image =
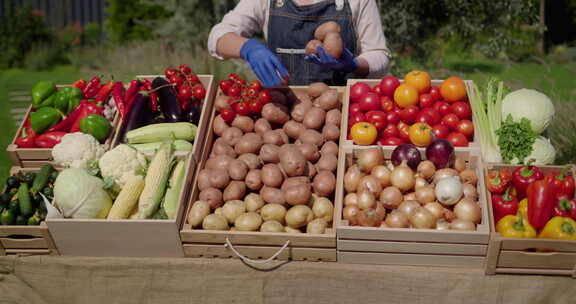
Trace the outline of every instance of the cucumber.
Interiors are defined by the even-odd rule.
[[[32,205],[32,202],[30,197],[28,185],[26,183],[22,183],[19,188],[18,194],[18,198],[20,207],[20,214],[25,216],[29,216],[33,214],[34,213],[34,209]]]
[[[28,220],[25,216],[21,215],[16,216],[15,225],[27,225],[28,221]]]
[[[9,204],[8,208],[5,209],[9,209],[14,215],[18,215],[20,212],[19,200],[17,199],[13,199]]]
[[[35,216],[30,217],[27,221],[27,225],[32,226],[39,225],[40,223],[40,219]]]
[[[33,182],[33,184],[30,190],[32,194],[36,194],[37,193],[42,189],[43,189],[48,182],[54,169],[52,166],[47,164],[43,166],[36,176]]]
[[[9,209],[5,209],[0,215],[0,224],[5,225],[14,225],[16,218],[15,214]]]

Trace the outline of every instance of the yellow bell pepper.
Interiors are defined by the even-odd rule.
[[[548,221],[543,229],[540,233],[539,238],[564,239],[569,239],[576,240],[576,222],[570,218],[557,216]]]
[[[501,235],[505,237],[520,238],[532,238],[536,237],[536,233],[535,229],[531,226],[526,218],[519,214],[517,215],[508,215],[502,218],[497,224],[496,229]]]
[[[519,202],[518,208],[518,212],[517,213],[521,215],[523,218],[527,219],[528,217],[528,200],[526,197]]]

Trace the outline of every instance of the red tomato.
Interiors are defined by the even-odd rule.
[[[451,113],[446,115],[442,118],[442,124],[446,126],[451,130],[455,130],[457,127],[460,120],[455,114]]]
[[[392,111],[400,115],[400,114],[402,110],[403,109],[395,105]]]
[[[380,99],[380,97],[376,94],[372,92],[369,92],[365,94],[358,100],[361,110],[365,112],[373,110],[375,111],[377,110],[381,110]]]
[[[396,125],[392,124],[388,124],[380,133],[381,138],[398,137],[399,135],[399,131]]]
[[[442,116],[444,116],[450,113],[451,113],[450,106],[451,105],[444,101],[437,101],[433,106],[434,109]]]
[[[350,91],[350,100],[352,103],[359,102],[360,98],[371,91],[371,89],[369,85],[363,82],[358,82],[351,86]]]
[[[424,112],[421,111],[417,116],[415,120],[415,122],[424,123],[428,125],[434,125],[435,120],[433,116],[430,113]]]
[[[402,109],[399,114],[402,121],[408,124],[413,124],[419,112],[419,108],[416,106],[409,106],[409,107]]]
[[[472,121],[466,119],[462,119],[458,124],[456,128],[456,131],[465,135],[468,139],[472,139],[474,135],[474,127]]]
[[[249,85],[249,86],[247,87],[252,88],[258,91],[258,92],[262,90],[262,85],[260,81],[258,80],[253,80]]]
[[[182,101],[188,101],[192,96],[192,89],[187,84],[180,86],[180,87],[178,91],[178,99]]]
[[[385,96],[391,97],[393,96],[396,89],[400,84],[400,82],[397,77],[391,76],[385,76],[387,77],[383,77],[380,83],[381,93]]]
[[[379,84],[374,85],[371,90],[374,94],[375,92],[378,96],[382,96],[381,89]]]
[[[244,91],[244,96],[251,97],[249,98],[254,98],[258,97],[259,93],[259,91],[257,89],[249,87],[247,87]]]
[[[403,122],[399,122],[397,126],[399,132],[399,136],[400,138],[405,140],[409,140],[409,130],[410,126],[407,124]]]
[[[448,135],[447,140],[455,147],[465,147],[469,145],[468,138],[467,140],[466,136],[461,133],[455,132],[453,132]]]
[[[184,83],[184,77],[177,75],[173,75],[168,78],[168,79],[170,83],[175,84],[179,87]]]
[[[399,114],[393,111],[389,112],[388,112],[386,116],[388,123],[392,124],[396,124],[400,121],[400,117]]]
[[[234,97],[238,97],[241,96],[242,90],[241,86],[237,84],[233,84],[228,90],[228,96]]]
[[[164,74],[166,77],[168,79],[173,76],[178,74],[178,70],[174,68],[169,67],[165,69]]]
[[[189,85],[193,85],[201,83],[198,77],[198,76],[193,73],[190,74],[185,76],[185,80]]]
[[[356,123],[361,122],[365,122],[367,121],[365,116],[363,113],[359,112],[355,113],[350,116],[349,123],[350,127]]]
[[[180,72],[181,73],[185,75],[190,75],[192,72],[191,68],[184,64],[180,64],[178,67]]]
[[[357,104],[351,104],[349,107],[349,111],[350,115],[352,115],[356,113],[362,113],[362,111],[359,104],[355,103]]]
[[[437,111],[432,108],[426,108],[421,110],[421,112],[422,112],[429,115],[432,119],[432,124],[428,124],[431,126],[441,122],[441,117],[438,111]]]
[[[192,89],[193,94],[196,99],[198,100],[202,100],[205,98],[206,94],[206,90],[202,84],[196,84]]]
[[[270,91],[266,90],[262,90],[261,92],[260,90],[258,97],[260,101],[264,104],[270,103],[272,98],[271,97]]]
[[[432,86],[429,93],[432,98],[433,101],[437,101],[442,99],[440,91],[440,88],[437,86]]]
[[[385,129],[387,121],[386,118],[386,113],[381,111],[370,111],[366,113],[365,118],[366,116],[366,121],[372,124],[379,130]]]
[[[236,114],[233,109],[227,108],[225,108],[220,111],[220,115],[223,120],[227,123],[230,124],[235,119],[236,115]]]
[[[240,79],[236,80],[236,83],[240,85],[241,87],[245,87],[247,85],[247,81],[245,79],[239,78]]]
[[[379,144],[384,145],[396,146],[404,143],[405,142],[403,139],[396,137],[387,137],[389,138],[381,139],[379,142]]]
[[[433,98],[430,94],[421,94],[419,97],[419,104],[421,108],[425,108],[430,107],[433,105],[435,100]]]
[[[388,112],[393,110],[395,105],[393,100],[388,96],[381,96],[380,100],[381,102],[381,107],[383,111]]]
[[[470,107],[467,103],[459,101],[458,102],[454,102],[451,106],[451,112],[455,114],[461,119],[471,119],[472,115],[472,112]]]
[[[232,74],[228,74],[230,75],[228,76],[230,80],[233,80],[235,82],[239,80],[241,78],[235,73],[230,73]]]
[[[225,95],[228,95],[228,91],[233,84],[233,81],[228,79],[229,80],[221,80],[219,84],[219,86],[222,91]]]
[[[446,139],[448,136],[450,132],[449,128],[444,125],[440,124],[438,124],[432,127],[432,131],[433,135],[437,138]]]
[[[250,107],[248,101],[243,100],[243,101],[238,102],[233,104],[232,107],[235,112],[240,115],[247,116],[251,113]]]
[[[258,99],[252,99],[249,104],[250,112],[253,114],[260,114],[262,110],[263,106],[262,102]]]

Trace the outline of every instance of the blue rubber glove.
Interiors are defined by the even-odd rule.
[[[331,55],[326,53],[322,46],[317,46],[317,54],[308,55],[304,57],[305,60],[319,65],[326,69],[330,69],[336,71],[348,73],[355,71],[358,67],[358,64],[352,53],[346,48],[344,48],[341,58],[337,59]]]
[[[287,70],[273,52],[272,52],[265,46],[256,39],[250,39],[244,43],[240,51],[240,55],[248,64],[262,82],[265,87],[275,87],[284,84],[285,81],[281,78],[288,79],[289,75]]]

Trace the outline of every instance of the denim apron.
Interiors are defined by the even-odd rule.
[[[327,0],[312,5],[300,6],[296,5],[293,0],[270,0],[270,9],[268,31],[268,46],[280,59],[291,75],[289,85],[307,85],[314,82],[323,82],[329,85],[345,86],[348,77],[347,73],[333,71],[329,69],[324,69],[318,65],[304,60],[305,52],[305,47],[310,40],[314,39],[314,32],[318,26],[328,21],[333,21],[339,24],[344,47],[348,48],[352,54],[357,57],[357,38],[350,6],[347,0]]]

